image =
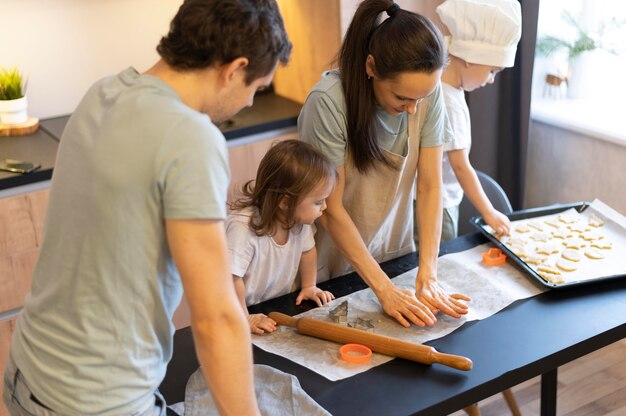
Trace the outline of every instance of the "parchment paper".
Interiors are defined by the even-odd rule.
[[[330,321],[329,311],[348,299],[348,323],[358,318],[372,321],[375,326],[371,332],[418,343],[422,343],[447,335],[468,321],[483,319],[499,311],[515,301],[533,296],[546,291],[508,263],[501,266],[486,266],[482,264],[482,252],[487,251],[490,246],[486,244],[463,252],[446,255],[441,257],[438,264],[438,278],[441,285],[450,293],[461,293],[471,297],[469,313],[460,319],[452,318],[441,313],[436,316],[438,320],[432,327],[420,328],[414,325],[409,328],[402,327],[393,319],[384,314],[378,300],[369,288],[335,300],[322,307],[311,310],[297,316]],[[293,328],[280,326],[274,333],[263,335],[252,335],[253,343],[264,350],[287,358],[322,375],[332,381],[338,380],[352,376],[389,361],[392,357],[374,353],[370,362],[366,364],[354,364],[345,362],[339,358],[339,344],[299,334]],[[417,268],[392,279],[396,286],[414,290]]]

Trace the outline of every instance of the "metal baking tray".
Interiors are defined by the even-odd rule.
[[[558,284],[553,283],[548,281],[543,278],[522,259],[516,255],[504,244],[483,227],[487,225],[481,216],[475,216],[470,219],[470,223],[475,227],[492,242],[495,246],[499,248],[518,266],[525,272],[542,285],[551,289],[561,289],[609,280],[626,277],[624,274],[610,275],[588,280],[578,281],[574,281]],[[574,208],[581,213],[590,206],[589,202],[579,202],[575,203],[550,206],[517,211],[507,215],[511,221],[522,220],[548,215],[555,214]]]

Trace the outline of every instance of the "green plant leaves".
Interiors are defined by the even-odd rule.
[[[548,56],[557,50],[562,49],[566,49],[570,60],[576,57],[586,51],[591,51],[597,49],[604,49],[611,53],[615,53],[612,49],[605,47],[602,43],[602,39],[605,33],[609,30],[618,28],[626,23],[626,21],[620,22],[615,19],[611,20],[608,26],[605,21],[600,23],[598,29],[595,33],[587,33],[579,24],[569,12],[564,11],[562,15],[563,20],[575,29],[577,33],[576,39],[572,42],[549,35],[544,36],[538,39],[536,47],[537,53],[542,56]]]
[[[22,74],[15,68],[0,68],[0,100],[11,100],[21,98],[24,96],[26,86]]]

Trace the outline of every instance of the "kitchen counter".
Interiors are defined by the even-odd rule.
[[[41,169],[33,173],[24,175],[7,172],[0,172],[0,197],[6,196],[9,189],[49,180],[51,177],[59,141],[69,118],[70,115],[41,120],[39,131],[31,135],[15,137],[0,137],[0,159],[17,159],[31,161],[42,165]],[[271,92],[256,95],[253,106],[243,110],[219,126],[225,137],[229,147],[240,145],[262,139],[266,133],[281,130],[290,129],[295,130],[297,120],[301,107],[299,103],[277,95]]]
[[[0,137],[0,159],[15,159],[33,162],[42,165],[40,169],[34,172],[27,174],[17,174],[9,172],[0,171],[0,190],[17,187],[37,182],[47,181],[51,178],[58,146],[58,142],[49,134],[41,128],[33,134],[25,136],[7,137]]]
[[[298,116],[302,106],[296,102],[272,93],[266,93],[256,96],[253,106],[244,109],[234,116],[219,125],[218,126],[224,135],[227,141],[241,138],[247,136],[285,128],[296,126]],[[40,127],[56,139],[60,140],[66,124],[69,119],[69,115],[43,120]]]

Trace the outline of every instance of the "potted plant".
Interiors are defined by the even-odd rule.
[[[27,100],[25,95],[26,83],[23,76],[15,67],[9,69],[0,67],[0,123],[7,124],[19,124],[24,123],[28,120],[27,111]]]
[[[601,22],[596,31],[586,31],[569,12],[564,11],[562,15],[563,20],[574,29],[575,36],[569,38],[546,35],[539,38],[536,47],[538,55],[547,57],[558,51],[566,50],[570,73],[566,77],[568,88],[568,97],[573,98],[582,98],[588,95],[594,86],[590,82],[598,70],[594,53],[601,49],[614,54],[616,52],[602,42],[609,29],[619,28],[622,24],[613,18],[609,23]]]

